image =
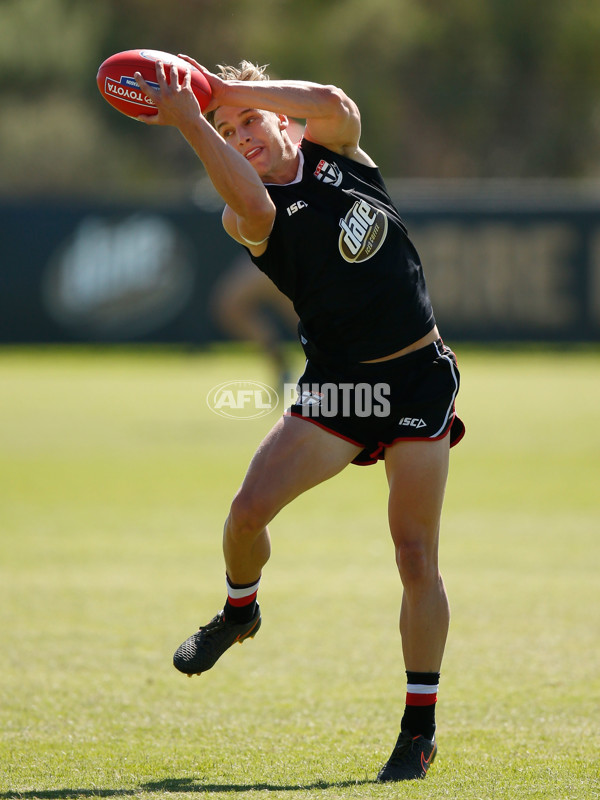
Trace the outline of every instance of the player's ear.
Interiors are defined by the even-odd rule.
[[[287,116],[281,114],[277,114],[277,115],[279,122],[279,127],[280,131],[282,131],[288,128],[289,124],[289,120]]]

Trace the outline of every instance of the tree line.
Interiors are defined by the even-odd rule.
[[[399,178],[597,178],[600,170],[600,4],[591,0],[567,3],[562,0],[289,0],[106,0],[91,3],[80,0],[0,0],[0,185],[3,195],[57,194],[120,197],[186,196],[202,181],[203,171],[178,132],[140,126],[111,109],[97,92],[95,77],[98,65],[112,53],[140,46],[190,54],[211,69],[218,63],[237,63],[243,58],[267,65],[272,76],[339,84],[359,103],[363,118],[363,145],[387,175]]]

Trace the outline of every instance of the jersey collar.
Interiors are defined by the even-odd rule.
[[[299,163],[297,172],[295,178],[287,184],[281,184],[265,183],[264,186],[276,186],[274,185],[283,186],[288,186],[293,185],[300,182],[302,178],[303,173],[304,161],[304,155],[300,146],[299,148],[298,146],[297,151],[299,158]]]

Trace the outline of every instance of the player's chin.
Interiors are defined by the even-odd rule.
[[[259,157],[253,159],[248,162],[253,168],[257,173],[261,180],[268,177],[269,171],[269,165],[263,160]]]
[[[266,175],[266,171],[262,170],[252,163],[251,165],[261,180],[264,180],[264,176]]]

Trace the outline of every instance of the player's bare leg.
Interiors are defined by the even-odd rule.
[[[237,583],[244,583],[257,579],[270,554],[270,545],[267,525],[282,508],[302,493],[339,473],[360,452],[359,448],[309,422],[290,416],[281,418],[261,444],[252,460],[242,485],[234,499],[225,525],[223,545],[227,574]]]
[[[438,555],[440,520],[448,471],[449,451],[449,436],[433,442],[401,442],[386,451],[386,469],[390,489],[389,502],[389,515],[390,529],[396,552],[396,561],[404,589],[400,622],[403,651],[406,669],[416,671],[439,671],[441,665],[449,624],[449,605],[443,581],[439,572]]]
[[[289,415],[279,420],[261,444],[251,462],[244,480],[234,499],[224,529],[223,543],[229,595],[225,609],[182,644],[175,653],[174,665],[185,674],[198,674],[211,668],[218,659],[233,643],[253,637],[260,626],[260,610],[255,598],[262,569],[270,556],[270,541],[267,525],[282,508],[303,492],[340,472],[360,452],[360,448],[306,421]],[[253,604],[248,618],[232,617],[236,609],[231,603],[233,596],[243,599],[246,591]]]
[[[450,619],[449,605],[438,562],[440,519],[448,471],[449,451],[449,436],[441,440],[430,442],[400,442],[386,451],[386,470],[389,486],[389,521],[403,593],[400,617],[400,629],[407,679],[407,703],[402,720],[400,735],[390,758],[379,774],[379,781],[393,781],[424,777],[438,749],[434,740],[437,687]]]

